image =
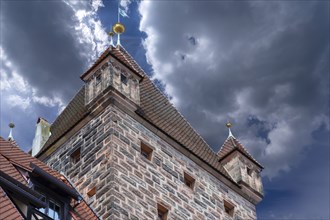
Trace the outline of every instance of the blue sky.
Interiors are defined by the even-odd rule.
[[[258,217],[262,219],[329,219],[329,1],[137,1],[129,2],[122,2],[130,18],[121,18],[127,29],[122,36],[122,44],[163,91],[170,97],[172,102],[217,153],[227,136],[227,131],[224,125],[227,120],[233,121],[233,133],[265,168],[263,175],[265,198],[257,207]],[[107,33],[117,18],[117,1],[76,1],[60,0],[56,1],[1,1],[0,5],[1,99],[1,137],[8,137],[8,122],[13,121],[16,125],[13,136],[25,151],[30,149],[34,135],[36,119],[40,116],[52,122],[83,84],[79,77],[109,44]]]

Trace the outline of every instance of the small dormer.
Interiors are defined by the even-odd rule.
[[[263,168],[247,151],[243,145],[232,135],[230,128],[231,124],[230,123],[226,124],[229,129],[229,135],[218,153],[219,161],[234,181],[240,185],[242,189],[246,193],[253,199],[256,204],[260,202],[263,196],[263,187],[261,178],[260,174]]]
[[[112,56],[112,51],[120,49],[111,46],[109,49],[104,52],[96,63],[81,77],[85,83],[85,104],[87,105],[90,103],[103,92],[107,89],[111,87],[120,93],[133,102],[138,105],[140,104],[140,92],[139,83],[142,78],[142,76],[134,71],[134,70],[127,65]]]

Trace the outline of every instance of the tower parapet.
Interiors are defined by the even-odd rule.
[[[138,74],[137,74],[111,56],[109,56],[104,60],[94,67],[92,71],[88,74],[82,77],[86,84],[85,85],[85,104],[88,104],[104,91],[110,87],[114,88],[126,97],[138,105],[140,104],[140,94],[139,81],[143,78]],[[110,51],[114,48],[112,46],[107,49]]]

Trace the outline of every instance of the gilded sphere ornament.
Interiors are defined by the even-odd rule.
[[[124,25],[120,23],[116,23],[113,27],[114,28],[112,28],[114,33],[119,34],[121,34],[125,32],[125,26]]]
[[[226,125],[227,128],[229,128],[233,125],[229,122],[227,122]]]

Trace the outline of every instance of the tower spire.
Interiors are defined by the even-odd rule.
[[[231,129],[232,124],[228,121],[226,124],[227,129],[228,127],[229,133],[228,138],[231,137],[235,138],[232,133],[230,127]]]
[[[13,141],[14,140],[13,135],[13,129],[15,126],[15,124],[11,122],[9,124],[10,132],[8,137],[8,141]]]

